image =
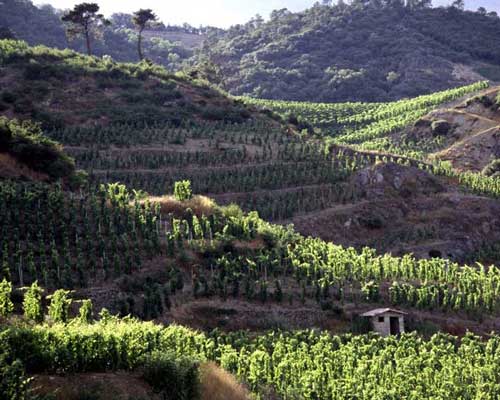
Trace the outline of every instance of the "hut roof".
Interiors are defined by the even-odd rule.
[[[382,314],[393,313],[399,314],[402,315],[407,315],[407,313],[399,310],[388,308],[378,308],[361,314],[362,317],[372,317],[377,316]]]

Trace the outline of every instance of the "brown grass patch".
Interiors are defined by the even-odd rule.
[[[160,204],[160,207],[162,215],[167,215],[171,213],[178,217],[183,215],[188,207],[192,210],[194,214],[200,217],[203,215],[208,216],[214,214],[218,208],[214,200],[204,196],[195,196],[191,199],[183,202],[177,200],[172,196],[163,196],[159,197],[149,197],[148,200],[153,203]]]
[[[207,363],[200,366],[202,395],[201,400],[250,400],[250,394],[232,375],[220,368],[215,363]]]

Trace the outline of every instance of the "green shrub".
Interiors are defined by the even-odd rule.
[[[49,315],[54,322],[61,322],[66,323],[69,319],[69,311],[72,301],[68,296],[70,293],[70,291],[62,289],[56,291],[50,296],[50,300],[51,300],[48,312]]]
[[[164,353],[157,351],[144,358],[143,377],[156,393],[161,393],[164,400],[196,400],[200,398],[200,391],[198,363],[188,358],[176,358],[174,354]]]
[[[416,331],[420,335],[426,337],[431,337],[435,334],[439,333],[440,327],[432,322],[424,320],[416,320],[412,318],[407,318],[405,322],[405,330],[408,332]]]
[[[13,134],[8,124],[7,125],[7,120],[5,119],[0,118],[0,151],[6,151],[9,149]]]
[[[43,289],[38,286],[38,282],[36,280],[27,291],[24,296],[23,307],[24,315],[27,319],[32,320],[36,322],[40,322],[43,320],[42,297]]]
[[[76,190],[83,187],[88,181],[88,174],[86,171],[82,170],[78,170],[72,175],[71,175],[68,181],[69,186],[72,190]]]
[[[490,108],[494,106],[495,104],[495,102],[488,96],[484,95],[478,97],[478,101],[484,106],[487,108]]]
[[[12,288],[12,284],[4,278],[2,282],[0,282],[0,317],[8,317],[13,311],[14,306],[11,298]]]
[[[175,199],[182,202],[185,201],[190,200],[192,197],[191,182],[188,180],[183,180],[185,181],[181,181],[175,182],[174,187],[174,195]]]
[[[379,215],[370,215],[366,216],[359,217],[359,221],[362,226],[372,230],[380,229],[384,227],[386,225],[385,221],[383,217]]]
[[[22,122],[18,122],[15,120],[9,120],[4,117],[0,117],[0,150],[9,152],[13,156],[33,169],[39,172],[45,173],[54,179],[70,176],[74,173],[75,168],[74,161],[63,153],[59,145],[53,141],[44,136],[39,126],[26,121]]]
[[[361,291],[366,301],[371,302],[375,302],[379,301],[380,294],[379,293],[379,285],[374,281],[369,281],[362,286]]]
[[[92,321],[93,317],[93,308],[91,300],[87,299],[82,301],[82,305],[80,306],[78,319],[83,323],[89,323]]]
[[[5,400],[24,400],[28,399],[27,392],[29,381],[25,376],[24,365],[18,360],[12,360],[9,353],[9,348],[0,334],[0,343],[2,343],[0,350],[0,399]]]

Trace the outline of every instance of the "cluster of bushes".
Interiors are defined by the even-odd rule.
[[[48,175],[51,179],[58,179],[71,176],[75,171],[74,161],[62,152],[61,147],[55,142],[44,136],[39,126],[35,124],[25,121],[21,122],[14,120],[10,120],[4,117],[0,117],[0,152],[5,152],[13,156],[19,161],[34,170]]]
[[[144,379],[164,400],[198,400],[200,395],[199,363],[191,357],[180,357],[173,353],[154,351],[138,359],[132,367],[141,371]],[[25,377],[25,369],[32,372],[44,370],[41,362],[34,360],[27,361],[26,365],[14,355],[23,347],[19,341],[13,340],[6,330],[0,332],[0,338],[2,345],[0,349],[0,398],[8,400],[24,400],[31,398],[28,394],[29,379]],[[51,295],[46,297],[50,302],[47,311],[48,321],[53,324],[67,324],[81,324],[82,328],[90,326],[93,322],[93,308],[90,300],[81,301],[78,316],[72,318],[70,311],[72,301],[69,291],[60,288]],[[35,282],[25,291],[23,304],[24,322],[41,323],[46,319],[42,302],[43,289]],[[0,318],[8,319],[12,315],[14,307],[12,300],[12,284],[4,279],[0,284]],[[104,308],[99,314],[102,323],[115,319]],[[112,367],[100,365],[101,369]]]
[[[5,332],[0,332],[0,341],[2,344],[0,347],[0,398],[8,400],[23,400],[27,398],[27,389],[29,382],[25,375],[24,367],[21,361],[12,357],[10,349],[10,345],[7,344],[5,338]]]

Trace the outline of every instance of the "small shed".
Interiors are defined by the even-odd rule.
[[[371,321],[374,331],[377,332],[383,336],[396,335],[401,334],[405,332],[405,328],[404,319],[407,313],[397,310],[389,308],[381,308],[372,310],[361,315],[363,317],[367,318]]]

